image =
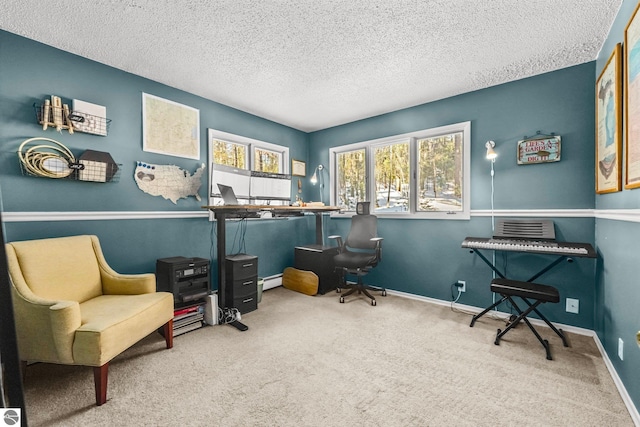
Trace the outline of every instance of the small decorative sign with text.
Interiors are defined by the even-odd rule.
[[[561,136],[548,137],[532,138],[519,141],[517,145],[517,164],[531,164],[553,162],[560,161],[561,153]]]

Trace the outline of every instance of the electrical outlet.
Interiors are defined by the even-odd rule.
[[[579,312],[579,300],[577,299],[570,298],[566,298],[566,312],[578,314]]]
[[[460,291],[461,292],[466,292],[466,282],[462,280],[458,280],[456,284],[456,285]]]
[[[622,359],[623,361],[623,356],[624,344],[623,340],[620,338],[619,337],[618,344],[618,355],[621,361]]]

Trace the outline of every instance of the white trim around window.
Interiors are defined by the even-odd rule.
[[[336,160],[338,155],[364,149],[366,158],[365,181],[367,200],[375,202],[376,194],[374,174],[375,161],[373,152],[376,147],[382,146],[401,141],[409,141],[410,145],[410,187],[409,191],[410,197],[407,210],[403,212],[376,212],[376,216],[394,218],[421,219],[453,219],[467,220],[471,218],[470,199],[471,189],[470,168],[471,122],[467,121],[428,129],[335,147],[330,149],[330,172],[331,182],[330,195],[331,205],[338,205],[337,168]],[[417,141],[455,133],[463,133],[462,147],[463,151],[462,162],[462,195],[461,199],[462,205],[461,209],[448,211],[418,211],[418,197],[419,187],[417,181],[418,160],[417,151]],[[373,204],[370,211],[374,212]],[[349,210],[344,213],[354,213]]]
[[[250,138],[209,128],[208,131],[208,160],[210,164],[212,161],[212,140],[219,140],[247,146],[249,155],[248,156],[249,161],[248,170],[254,170],[255,159],[254,158],[255,148],[261,148],[281,155],[280,173],[285,174],[289,174],[289,148],[284,146]]]

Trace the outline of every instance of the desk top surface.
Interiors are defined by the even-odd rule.
[[[338,211],[341,209],[336,206],[300,206],[278,205],[254,205],[245,204],[241,205],[226,205],[210,206],[206,205],[201,207],[216,212],[226,212],[249,211],[264,211],[266,210],[273,211],[310,212],[323,212]]]

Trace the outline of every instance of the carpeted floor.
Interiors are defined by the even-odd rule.
[[[228,325],[206,327],[175,338],[173,350],[165,350],[163,337],[154,333],[113,360],[110,366],[107,404],[95,407],[92,368],[41,364],[28,366],[25,383],[28,420],[32,426],[360,426],[633,426],[633,422],[591,337],[569,334],[570,348],[564,348],[559,338],[546,328],[537,328],[550,343],[554,361],[547,361],[542,347],[522,324],[505,336],[499,346],[494,345],[496,329],[505,322],[483,317],[470,329],[470,316],[445,307],[391,295],[380,299],[374,308],[364,299],[351,299],[340,305],[336,293],[311,297],[279,287],[265,292],[259,309],[242,317],[249,330],[243,333]]]

